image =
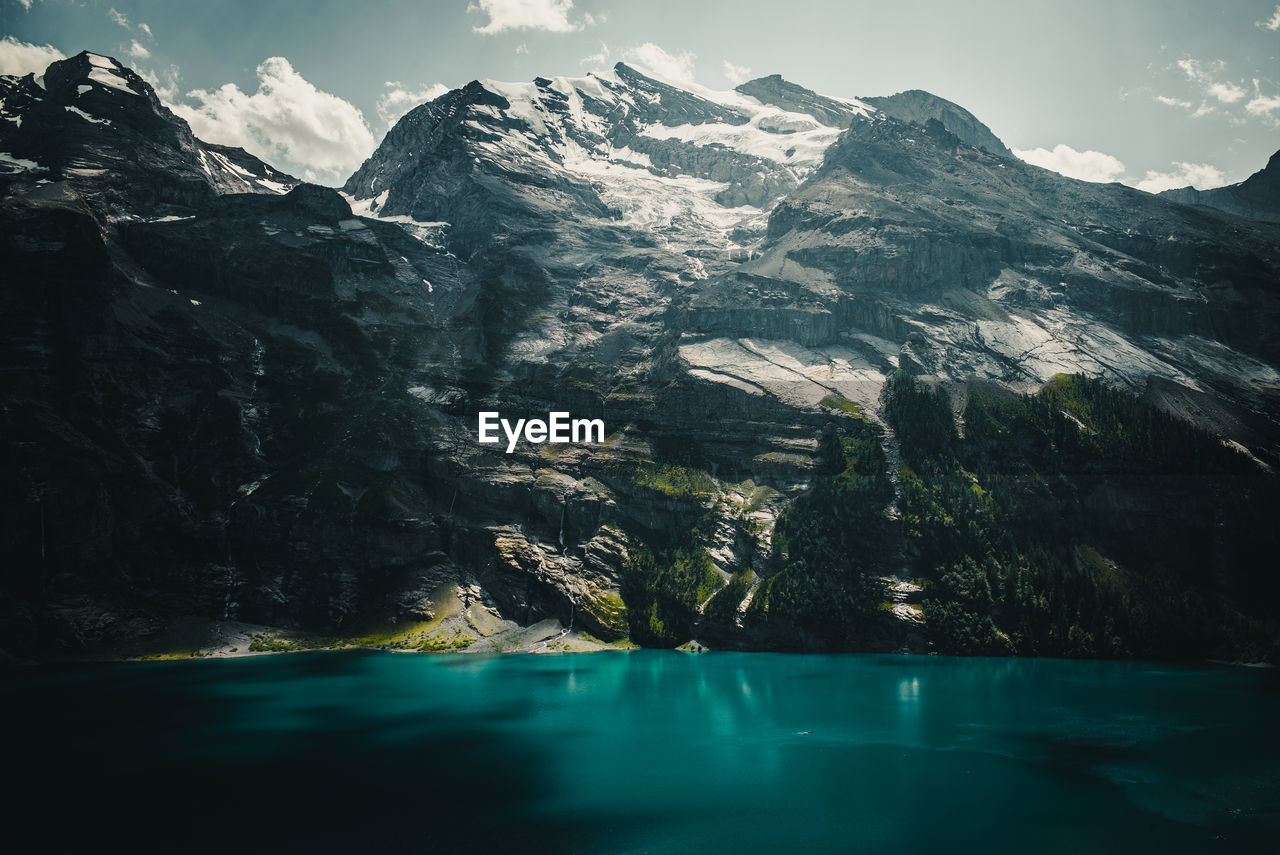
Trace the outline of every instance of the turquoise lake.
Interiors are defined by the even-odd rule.
[[[5,774],[21,791],[5,800],[7,835],[31,835],[46,850],[128,843],[137,851],[637,853],[939,852],[1027,853],[1280,851],[1280,678],[1272,671],[1132,663],[853,655],[839,656],[638,651],[589,655],[477,657],[364,653],[322,653],[212,661],[10,668],[0,679],[10,738]]]

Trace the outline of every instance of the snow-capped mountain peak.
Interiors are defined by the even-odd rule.
[[[479,80],[408,113],[344,189],[356,208],[372,214],[435,222],[444,218],[424,189],[457,180],[460,193],[477,189],[463,174],[472,174],[488,196],[498,191],[488,176],[501,176],[523,187],[524,196],[540,196],[551,209],[602,218],[670,238],[676,231],[688,246],[743,253],[763,232],[764,216],[780,198],[798,186],[817,167],[842,128],[814,115],[767,102],[740,91],[718,91],[658,78],[620,62],[611,70],[578,77],[537,78],[524,84]],[[843,123],[876,115],[876,110],[857,99],[839,102]]]

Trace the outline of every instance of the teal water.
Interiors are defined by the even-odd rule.
[[[1123,663],[884,656],[645,652],[588,655],[492,657],[325,653],[235,660],[27,669],[7,672],[0,683],[11,735],[6,778],[22,782],[20,795],[5,800],[6,835],[33,835],[56,848],[129,842],[136,851],[554,852],[615,853],[959,852],[1016,853],[1275,851],[1280,822],[1280,679],[1271,671]]]

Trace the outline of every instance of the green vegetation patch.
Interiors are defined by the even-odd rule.
[[[629,555],[624,567],[622,593],[626,606],[631,639],[644,647],[672,647],[691,637],[698,614],[698,606],[721,586],[721,578],[704,545],[715,525],[717,508],[702,515],[690,528],[672,534],[664,541],[656,541],[635,531],[629,539]]]
[[[865,413],[861,405],[855,401],[850,400],[837,393],[833,393],[824,397],[820,402],[820,405],[843,412],[859,420],[865,420]]]
[[[594,618],[601,628],[601,632],[607,639],[614,640],[625,637],[628,631],[627,607],[621,597],[612,591],[603,591],[593,596],[587,597],[581,606],[582,610]]]
[[[451,636],[443,633],[429,636],[416,645],[415,649],[430,652],[445,652],[462,650],[474,643],[475,639],[463,633],[460,628],[456,628]]]
[[[633,477],[634,483],[657,491],[670,497],[693,497],[708,496],[716,493],[716,486],[712,478],[705,471],[688,466],[671,463],[652,463],[639,466]]]

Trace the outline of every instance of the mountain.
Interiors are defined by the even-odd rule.
[[[1110,185],[1080,183],[1019,162],[971,113],[924,92],[853,100],[820,95],[774,75],[724,93],[662,80],[621,63],[605,73],[511,84],[477,80],[406,113],[340,192],[295,181],[245,153],[200,142],[139,77],[113,60],[82,53],[37,77],[2,78],[0,242],[9,276],[0,295],[4,456],[3,648],[20,653],[174,650],[175,617],[257,624],[256,649],[358,643],[500,651],[561,642],[561,625],[600,639],[669,647],[692,639],[718,647],[1136,656],[1267,656],[1280,600],[1266,568],[1279,448],[1276,260],[1280,228]],[[481,411],[519,419],[560,411],[605,422],[603,444],[477,443]]]
[[[204,201],[220,194],[248,192],[284,193],[299,182],[240,149],[197,141],[190,129],[159,101],[151,87],[132,71],[113,59],[83,51],[77,56],[51,64],[43,76],[0,77],[0,148],[9,155],[0,165],[6,171],[43,171],[47,181],[65,181],[72,192],[81,185],[97,188],[107,180],[118,205],[136,207]]]
[[[1198,190],[1191,186],[1163,191],[1160,196],[1186,204],[1207,206],[1248,218],[1270,222],[1280,222],[1280,150],[1270,158],[1266,167],[1237,184],[1206,190]]]

